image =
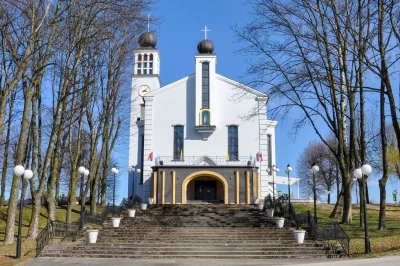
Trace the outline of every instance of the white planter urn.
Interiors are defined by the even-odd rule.
[[[113,217],[114,218],[111,218],[113,228],[114,227],[119,227],[121,218],[119,217]]]
[[[91,230],[86,230],[87,238],[88,243],[96,243],[99,230],[95,229],[89,229]]]
[[[128,210],[128,216],[130,217],[134,217],[135,215],[136,210],[132,209]]]
[[[274,214],[274,209],[266,209],[266,213],[268,218],[272,218]]]
[[[278,228],[283,228],[284,224],[284,222],[285,218],[275,218],[275,222]]]
[[[304,241],[306,231],[304,230],[294,230],[293,232],[294,234],[295,242],[298,243],[302,244]]]
[[[154,198],[148,198],[148,202],[149,204],[153,204],[154,200]]]
[[[147,203],[142,203],[140,204],[141,210],[146,210],[147,208]]]
[[[258,204],[257,207],[259,210],[263,210],[264,205],[262,204]]]

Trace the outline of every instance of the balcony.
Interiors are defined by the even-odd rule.
[[[171,157],[165,156],[160,156],[155,159],[155,165],[158,166],[162,165],[175,166],[208,166],[206,165],[213,166],[254,166],[254,161],[250,161],[249,156],[245,156],[233,158],[229,158],[229,159],[225,156],[210,156],[204,155],[202,156],[184,156],[181,158],[170,156]]]
[[[203,142],[204,141],[207,141],[209,136],[216,130],[216,126],[210,125],[199,125],[201,126],[196,126],[195,129],[202,137]]]

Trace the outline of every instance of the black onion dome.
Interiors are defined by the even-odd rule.
[[[150,47],[155,48],[155,47],[157,43],[157,39],[155,35],[153,33],[149,32],[145,32],[141,34],[138,40],[140,47]]]
[[[199,43],[197,47],[198,52],[201,54],[205,53],[212,54],[214,49],[214,44],[210,41],[211,40],[205,39],[200,42]]]

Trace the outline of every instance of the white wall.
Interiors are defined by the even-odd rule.
[[[141,157],[144,161],[143,173],[145,183],[140,194],[145,200],[150,194],[150,177],[155,160],[151,161],[147,160],[148,153],[153,152],[154,159],[158,154],[162,157],[173,157],[173,143],[174,125],[184,125],[184,157],[208,155],[212,157],[217,156],[225,157],[228,150],[228,125],[238,125],[239,149],[239,157],[256,157],[257,152],[262,151],[264,159],[263,163],[257,162],[261,172],[261,196],[265,197],[271,189],[268,183],[268,174],[267,170],[268,164],[268,147],[266,143],[267,134],[272,135],[272,163],[275,164],[275,131],[276,121],[267,120],[265,100],[256,101],[257,96],[263,97],[264,95],[251,89],[245,89],[246,93],[243,94],[243,88],[238,88],[239,84],[229,79],[214,73],[215,69],[216,56],[210,55],[211,61],[214,65],[210,64],[210,97],[211,125],[216,125],[216,130],[205,140],[196,132],[195,128],[198,124],[199,113],[201,106],[201,87],[198,80],[202,76],[194,74],[154,91],[145,97],[146,102],[145,139],[144,154],[138,159],[130,152],[130,164],[135,164],[134,160],[140,161]],[[200,62],[197,54],[196,59],[196,71],[201,71]],[[246,116],[252,112],[259,113],[251,117]],[[135,138],[131,135],[131,142],[138,142]],[[131,143],[129,148],[138,148]],[[151,81],[141,80],[140,84]],[[243,95],[238,98],[238,93]]]
[[[212,125],[216,126],[215,132],[209,137],[207,141],[203,141],[201,135],[194,130],[196,125],[194,118],[200,113],[194,107],[194,78],[192,77],[174,87],[169,89],[154,97],[153,108],[153,151],[161,156],[173,156],[173,125],[185,125],[185,131],[184,156],[199,156],[203,155],[218,156],[225,156],[228,149],[228,125],[238,125],[239,137],[239,156],[255,156],[259,149],[258,124],[257,117],[247,120],[242,120],[241,117],[250,107],[254,107],[257,103],[254,99],[245,99],[239,102],[234,102],[228,99],[234,94],[231,86],[216,79],[216,88],[210,88],[216,90],[215,97],[211,99],[215,108],[211,108],[212,118]]]

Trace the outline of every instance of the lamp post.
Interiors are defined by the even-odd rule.
[[[279,171],[279,167],[278,169],[276,165],[272,165],[272,169],[270,165],[269,167],[269,171],[271,175],[272,173],[273,181],[273,199],[275,202],[275,190],[274,177],[277,171],[278,173]]]
[[[115,179],[117,173],[118,175],[119,171],[115,165],[114,166],[111,170],[112,173],[114,173],[114,177],[113,192],[113,207],[115,207],[115,186],[116,188]]]
[[[318,224],[317,217],[316,199],[316,187],[315,178],[315,174],[319,172],[319,166],[314,162],[312,165],[312,166],[309,171],[312,173],[313,177],[313,184],[314,202],[314,219],[316,224]]]
[[[354,177],[358,178],[362,178],[362,182],[363,188],[362,186],[363,192],[363,206],[364,212],[363,214],[364,218],[364,223],[365,243],[365,253],[370,253],[370,246],[368,232],[367,212],[366,199],[366,194],[365,187],[366,177],[372,172],[372,168],[369,164],[365,164],[360,168],[356,169],[354,172]]]
[[[134,191],[135,177],[134,179],[135,171],[138,175],[139,173],[140,175],[141,169],[139,169],[138,165],[131,165],[130,167],[129,165],[128,171],[129,173],[133,173],[132,188],[132,196],[134,195]]]
[[[24,179],[28,180],[32,178],[33,177],[33,173],[31,170],[27,169],[25,171],[25,167],[21,165],[17,165],[14,169],[14,174],[19,177],[21,177],[21,184],[22,182],[21,188],[20,207],[19,218],[18,233],[16,251],[16,258],[21,258],[21,250],[22,236],[21,232],[22,226],[22,221],[23,205],[24,197],[23,193],[24,187]]]
[[[290,193],[291,193],[290,190],[290,181],[289,177],[291,170],[292,172],[292,166],[291,168],[290,164],[288,164],[286,169],[285,172],[287,174],[288,178],[288,193],[289,201],[289,205],[291,204]]]
[[[84,211],[84,204],[82,196],[83,196],[83,189],[84,177],[85,167],[81,166],[78,168],[78,172],[81,176],[80,193],[80,204],[81,206],[80,211],[80,215],[82,215]]]

